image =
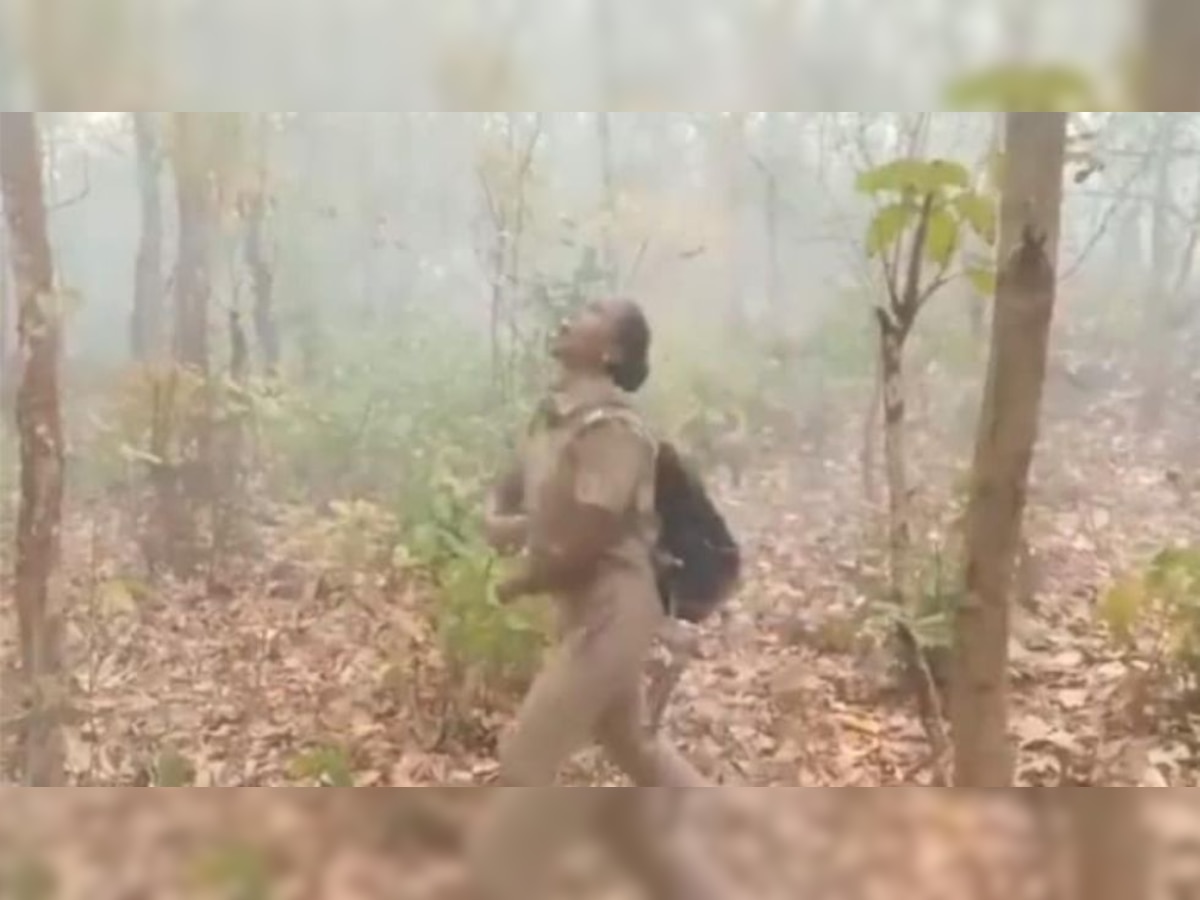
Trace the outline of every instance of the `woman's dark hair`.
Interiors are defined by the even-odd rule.
[[[609,372],[615,383],[623,390],[632,393],[640,389],[650,374],[649,355],[651,336],[651,329],[643,312],[636,304],[629,302],[615,324],[615,340],[618,359],[610,365]]]

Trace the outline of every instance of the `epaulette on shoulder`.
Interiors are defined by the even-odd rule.
[[[620,406],[602,406],[588,410],[582,417],[576,429],[577,435],[606,421],[615,421],[623,423],[641,437],[653,444],[657,444],[642,418],[634,410]]]

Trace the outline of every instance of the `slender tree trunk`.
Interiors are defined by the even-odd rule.
[[[174,320],[173,359],[179,368],[203,380],[207,392],[211,361],[209,342],[212,267],[217,237],[218,213],[214,158],[215,122],[212,113],[175,113],[175,147],[173,155],[178,209],[178,250],[174,282]],[[203,559],[196,524],[200,511],[213,500],[213,419],[207,401],[186,400],[177,371],[159,394],[158,418],[165,459],[154,471],[158,510],[157,535],[164,549],[155,555],[178,575],[186,577],[197,572]]]
[[[265,225],[267,202],[265,191],[260,189],[248,201],[245,240],[246,262],[251,274],[254,298],[253,317],[254,331],[262,358],[263,368],[268,375],[277,374],[280,361],[280,342],[274,307],[274,274],[265,249]]]
[[[889,545],[891,590],[902,609],[911,599],[909,560],[911,542],[906,448],[907,388],[905,381],[904,356],[905,346],[921,309],[922,270],[930,212],[934,206],[931,194],[923,203],[921,217],[915,228],[902,283],[889,283],[889,314],[876,310],[879,345],[879,368],[884,427],[885,468],[889,503]]]
[[[176,139],[182,149],[176,179],[179,245],[174,283],[174,357],[177,362],[207,375],[209,368],[209,306],[211,294],[211,265],[215,238],[216,202],[213,175],[200,147],[206,142],[204,113],[177,113],[176,118]]]
[[[9,260],[7,230],[2,219],[0,219],[0,373],[6,372],[5,365],[11,356],[10,341],[10,335],[15,335],[15,331],[12,308],[9,302]]]
[[[1172,194],[1172,164],[1174,137],[1177,129],[1176,116],[1162,115],[1156,139],[1158,145],[1154,153],[1154,186],[1151,204],[1151,251],[1148,278],[1150,295],[1144,304],[1141,343],[1141,394],[1138,411],[1138,424],[1144,431],[1153,431],[1161,426],[1166,412],[1173,366],[1172,361],[1175,338],[1172,325],[1172,312],[1176,299],[1172,294],[1172,275],[1176,262],[1177,228],[1171,217],[1174,198]]]
[[[903,339],[899,333],[893,331],[882,333],[880,345],[880,368],[882,389],[884,432],[884,452],[889,512],[889,581],[903,603],[907,600],[911,586],[909,582],[909,560],[911,544],[905,425],[906,415],[906,397],[903,366]]]
[[[773,316],[782,315],[784,311],[782,292],[782,271],[780,255],[780,194],[778,177],[773,171],[765,170],[764,219],[767,257],[766,290],[769,314]]]
[[[17,313],[14,293],[10,281],[8,230],[0,218],[0,433],[9,424],[14,407],[18,377],[16,346],[17,328]]]
[[[1013,760],[1007,732],[1007,698],[1009,609],[1012,577],[1020,540],[1029,471],[1036,443],[1055,296],[1057,251],[1066,137],[1065,113],[1018,112],[1008,114],[1006,129],[1006,168],[1001,209],[1002,247],[1014,248],[1002,259],[992,329],[990,357],[974,457],[971,493],[966,518],[965,598],[957,612],[955,626],[955,665],[951,703],[955,750],[955,780],[959,787],[1009,787],[1013,776]]]
[[[163,215],[161,189],[161,157],[152,113],[132,112],[137,151],[138,177],[142,224],[136,262],[133,307],[131,319],[131,351],[136,360],[158,359],[164,348],[164,309],[165,297],[163,270]]]
[[[20,448],[20,500],[17,541],[16,588],[22,670],[27,693],[26,716],[21,740],[25,782],[34,787],[59,786],[65,782],[61,714],[66,699],[61,667],[62,618],[60,589],[54,584],[60,555],[64,457],[59,390],[61,320],[55,299],[53,263],[47,233],[42,180],[42,160],[36,117],[33,113],[0,112],[0,190],[13,246],[13,270],[17,289],[19,349],[24,364],[16,401]]]
[[[505,306],[505,261],[507,257],[504,248],[505,239],[498,224],[496,234],[493,239],[493,245],[489,252],[491,276],[489,307],[489,337],[491,368],[494,388],[499,398],[504,398],[504,373],[506,369],[503,349],[502,328]]]
[[[873,505],[878,499],[878,488],[876,476],[876,464],[878,453],[878,420],[883,401],[883,380],[881,367],[877,364],[873,377],[872,389],[863,424],[862,443],[860,455],[861,472],[864,498]]]
[[[930,659],[904,617],[912,610],[915,599],[912,566],[911,503],[907,472],[907,404],[903,354],[906,337],[911,326],[883,325],[881,320],[880,349],[880,368],[884,431],[884,452],[888,502],[888,553],[890,601],[900,617],[896,630],[897,648],[922,726],[930,742],[934,787],[944,787],[948,779],[946,764],[950,749],[936,674],[931,667]],[[918,236],[915,246],[924,246],[924,234]]]

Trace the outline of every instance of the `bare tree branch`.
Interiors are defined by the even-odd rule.
[[[86,153],[82,157],[82,183],[76,193],[48,205],[47,211],[52,213],[78,204],[90,194],[91,190],[90,161]]]
[[[1115,199],[1106,212],[1096,230],[1086,243],[1074,260],[1067,266],[1060,276],[1060,282],[1065,281],[1079,272],[1087,260],[1103,239],[1121,207],[1131,196],[1133,187],[1145,173],[1140,168],[1132,173],[1122,184],[1119,188]]]

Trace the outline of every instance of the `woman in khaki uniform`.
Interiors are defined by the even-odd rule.
[[[500,746],[500,784],[536,790],[502,792],[474,843],[473,868],[482,893],[504,900],[530,900],[556,850],[583,827],[599,825],[621,855],[654,887],[655,896],[701,898],[713,892],[698,881],[694,862],[687,867],[673,858],[641,812],[637,795],[610,795],[552,788],[560,768],[580,749],[597,742],[638,787],[706,787],[710,784],[668,744],[646,727],[642,674],[663,617],[654,566],[657,525],[654,498],[656,444],[627,399],[647,379],[650,330],[639,307],[625,300],[592,303],[561,330],[553,350],[561,372],[552,392],[540,408],[521,452],[520,465],[495,491],[485,517],[490,540],[504,550],[524,549],[518,572],[498,589],[502,603],[543,592],[554,596],[560,619],[560,641],[523,703],[514,728]]]

